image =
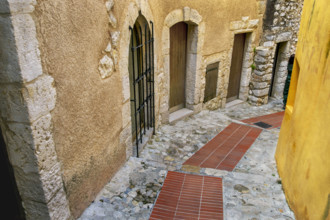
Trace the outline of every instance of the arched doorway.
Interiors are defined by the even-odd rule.
[[[180,22],[170,27],[170,94],[169,103],[170,113],[183,108],[186,106],[186,99],[185,95],[186,81],[187,45],[187,39],[188,25],[184,22]]]
[[[168,14],[164,20],[164,24],[162,32],[162,51],[163,69],[162,67],[163,73],[160,78],[160,82],[164,88],[163,90],[159,90],[160,111],[160,118],[163,123],[171,123],[189,115],[199,112],[202,108],[203,102],[202,95],[202,90],[204,90],[204,86],[202,82],[206,79],[203,75],[202,64],[202,50],[204,41],[205,29],[205,23],[197,10],[186,7],[182,9],[175,9]],[[174,49],[172,40],[174,39],[171,27],[174,31],[176,24],[181,25],[181,29],[186,30],[186,37],[183,34],[183,39],[186,38],[181,46],[186,45],[186,49],[182,49],[185,53],[182,58],[184,58],[186,64],[182,68],[185,72],[185,77],[181,77],[181,86],[178,86],[184,94],[181,104],[171,103],[171,92],[173,95],[174,88],[171,84],[175,72],[171,66],[172,61],[171,58],[171,49]],[[184,91],[182,88],[184,83]]]
[[[134,27],[130,27],[131,35],[130,43],[129,64],[130,95],[131,102],[132,136],[136,146],[136,156],[139,157],[139,144],[142,144],[143,138],[147,131],[155,127],[155,115],[154,111],[155,107],[154,100],[154,57],[153,52],[154,48],[153,41],[153,24],[151,21],[151,31],[147,21],[141,14],[135,22]]]
[[[169,62],[170,69],[169,104],[170,122],[176,118],[176,115],[181,115],[185,116],[193,113],[195,102],[196,81],[197,67],[197,53],[198,31],[198,26],[191,22],[179,22],[171,26],[169,31],[170,35]]]

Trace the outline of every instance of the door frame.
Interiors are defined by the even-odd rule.
[[[188,53],[187,55],[188,49],[187,51],[188,45],[188,27],[189,25],[185,22],[178,22],[170,28],[170,36],[171,34],[172,28],[176,25],[183,23],[184,25],[186,38],[185,41],[184,55],[185,55],[184,65],[183,70],[184,68],[183,78],[184,76],[183,82],[179,83],[182,84],[183,84],[183,95],[182,93],[178,94],[172,94],[171,91],[173,85],[171,82],[171,75],[172,77],[174,73],[173,72],[172,73],[173,64],[171,64],[171,59],[172,61],[171,53],[172,49],[170,46],[170,72],[169,79],[170,77],[170,82],[169,89],[170,87],[169,100],[169,112],[171,113],[179,110],[186,107],[186,87],[188,82],[187,81],[187,65]],[[183,103],[173,106],[171,106],[171,99],[175,98],[176,95],[179,95],[184,97]],[[175,40],[170,38],[170,45],[172,44],[172,40]],[[176,73],[174,74],[179,74],[181,73]]]
[[[246,101],[248,97],[249,86],[252,70],[251,65],[252,67],[254,53],[253,44],[256,35],[255,31],[247,30],[245,31],[234,31],[232,34],[232,47],[233,49],[234,41],[234,36],[237,34],[245,34],[245,40],[243,53],[243,57],[241,74],[239,90],[238,97],[236,100],[238,99],[244,101]],[[227,103],[227,95],[229,82],[230,68],[227,73],[228,74],[226,78],[226,85],[228,85],[224,88],[228,88],[224,91],[225,93],[225,103]],[[229,62],[230,64],[232,60],[232,56],[230,56]],[[232,49],[231,51],[230,55],[231,53],[232,55]]]
[[[203,89],[201,84],[202,68],[202,59],[201,50],[204,42],[205,24],[202,20],[202,16],[194,9],[185,6],[183,9],[177,9],[170,12],[165,19],[162,34],[162,46],[163,74],[161,74],[165,88],[161,91],[159,91],[160,103],[160,113],[162,123],[169,123],[169,102],[170,80],[170,28],[177,23],[182,21],[188,23],[187,48],[186,73],[186,96],[185,94],[186,99],[185,108],[198,112],[202,109],[203,100],[202,97],[203,93],[200,91]]]
[[[228,85],[227,92],[226,101],[227,103],[234,100],[239,99],[240,88],[240,84],[242,76],[243,65],[244,59],[245,50],[246,36],[247,38],[246,33],[240,33],[234,35],[234,41],[232,49],[231,62],[229,73]],[[235,88],[231,88],[230,86],[231,79],[235,79],[239,82],[234,83]],[[230,91],[233,93],[231,97],[228,97]],[[238,48],[237,49],[238,45],[242,43],[242,47]],[[238,68],[239,66],[239,70],[235,71],[235,68]],[[235,48],[237,52],[238,51],[239,52],[235,53]],[[234,64],[239,64],[237,65]]]
[[[269,98],[273,97],[271,98],[279,99],[283,98],[283,91],[285,82],[284,81],[280,79],[286,78],[287,74],[287,65],[290,55],[289,51],[290,47],[290,45],[289,41],[280,41],[282,42],[277,42],[273,52],[273,61],[272,78],[269,86],[269,90],[268,94]]]

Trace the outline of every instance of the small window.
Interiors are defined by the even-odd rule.
[[[218,76],[218,72],[219,62],[215,62],[217,63],[210,64],[207,66],[206,71],[206,81],[204,99],[204,103],[216,97],[216,93]]]

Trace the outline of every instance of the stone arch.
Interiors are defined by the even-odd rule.
[[[163,71],[164,71],[163,78],[163,84],[165,85],[160,95],[162,97],[160,113],[162,118],[162,122],[166,123],[169,122],[169,101],[170,79],[170,28],[177,23],[184,22],[188,24],[187,55],[186,74],[186,108],[187,108],[196,112],[202,110],[201,91],[200,87],[202,80],[201,68],[202,62],[202,57],[201,52],[204,41],[205,24],[202,20],[202,16],[194,9],[185,6],[183,9],[177,9],[170,12],[165,18],[162,33],[162,49]]]
[[[130,91],[129,68],[129,52],[130,38],[131,36],[129,28],[130,26],[133,27],[138,18],[140,14],[146,19],[149,25],[149,29],[151,30],[150,21],[153,21],[153,16],[149,5],[147,1],[140,0],[136,2],[130,2],[125,11],[127,12],[123,20],[123,24],[120,31],[121,35],[119,43],[119,71],[121,75],[122,81],[123,101],[122,99],[123,106],[122,115],[122,119],[123,129],[120,135],[120,144],[126,148],[126,159],[133,155],[132,141],[131,116]],[[157,62],[157,54],[155,51],[154,58],[155,72],[157,68],[156,60]],[[155,73],[155,79],[157,76]],[[157,91],[157,88],[154,89]]]

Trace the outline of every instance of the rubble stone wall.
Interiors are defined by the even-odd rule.
[[[252,79],[250,85],[249,97],[248,99],[252,104],[261,105],[267,103],[269,98],[268,95],[272,80],[273,66],[276,65],[275,74],[274,78],[273,91],[271,95],[273,98],[282,99],[283,95],[284,84],[287,74],[287,66],[290,55],[294,54],[298,38],[298,34],[301,14],[303,4],[303,0],[292,0],[288,1],[284,0],[267,0],[263,23],[263,32],[260,41],[260,46],[255,49],[256,53],[254,58],[255,68],[252,74]],[[274,58],[277,44],[279,47],[279,55],[276,64],[274,62]]]

